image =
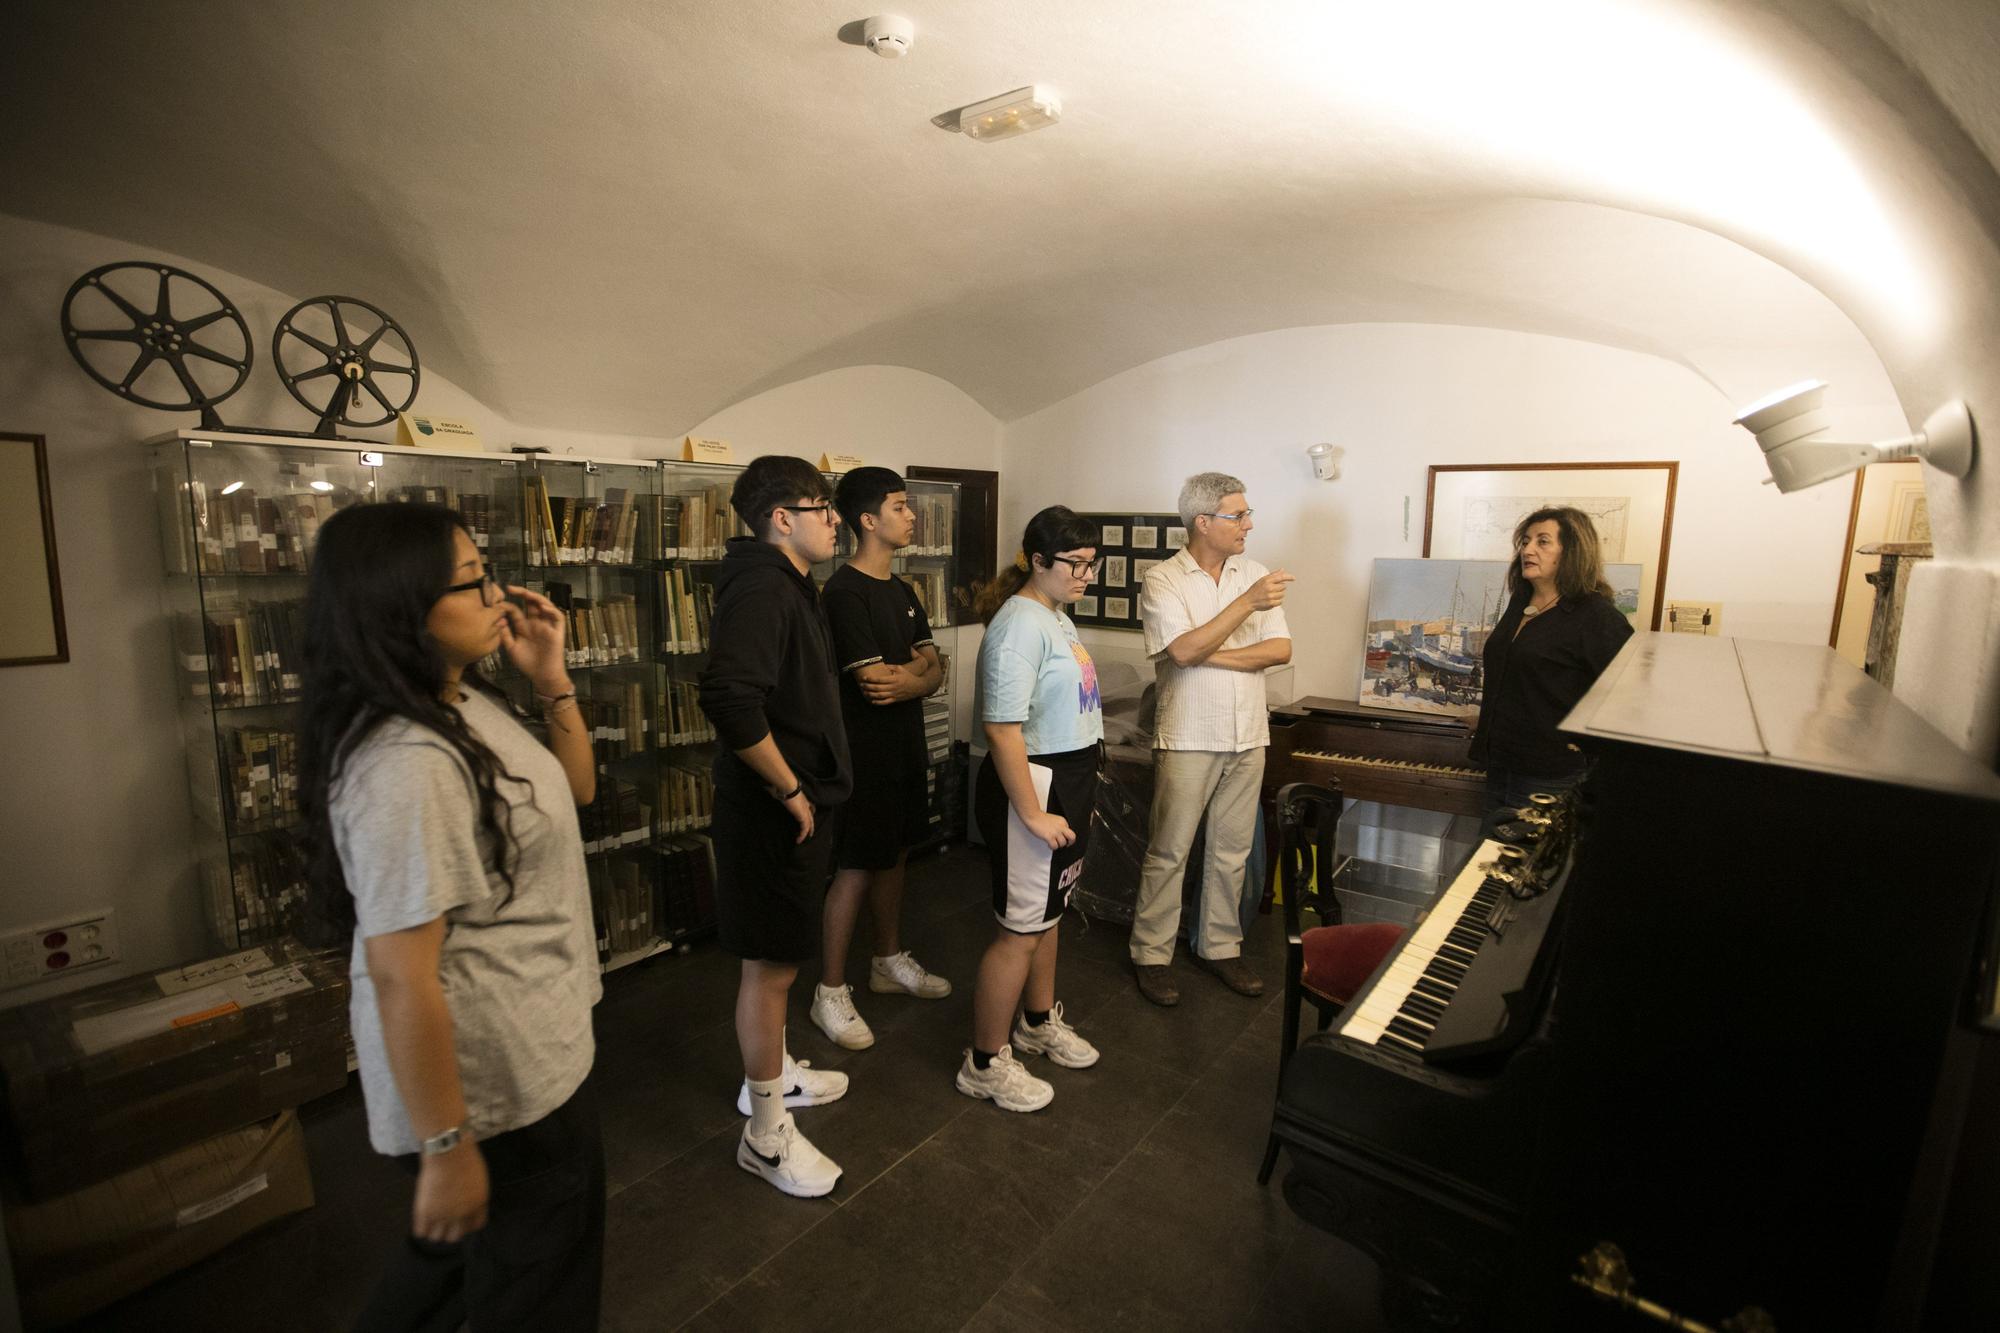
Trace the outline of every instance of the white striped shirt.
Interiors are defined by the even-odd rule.
[[[1237,752],[1268,744],[1269,732],[1264,673],[1208,666],[1179,667],[1167,656],[1166,647],[1178,637],[1215,619],[1224,608],[1269,572],[1262,564],[1241,555],[1227,558],[1218,579],[1204,573],[1185,547],[1146,573],[1141,599],[1146,652],[1156,663],[1158,705],[1155,744],[1157,749]],[[1289,629],[1281,607],[1252,613],[1220,646],[1227,649],[1245,648],[1270,639],[1290,639]]]

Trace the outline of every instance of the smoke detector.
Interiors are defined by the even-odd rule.
[[[863,24],[864,45],[875,54],[886,59],[896,59],[908,52],[914,41],[914,26],[908,18],[895,15],[879,15],[866,19]]]

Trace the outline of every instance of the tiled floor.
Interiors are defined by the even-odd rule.
[[[1069,1016],[1105,1053],[1091,1071],[1046,1070],[1058,1093],[1047,1111],[1017,1116],[957,1094],[951,1076],[968,1037],[973,966],[991,935],[982,853],[958,848],[913,867],[905,942],[958,989],[940,1003],[862,993],[857,1001],[879,1037],[873,1050],[848,1054],[824,1040],[794,1000],[793,1054],[852,1074],[853,1089],[843,1102],[798,1114],[802,1128],[846,1170],[840,1188],[823,1201],[791,1200],[735,1167],[737,1059],[730,1020],[737,966],[712,946],[613,975],[599,1013],[599,1068],[611,1186],[605,1280],[606,1328],[1007,1330],[1200,1329],[1369,1330],[1380,1328],[1375,1268],[1357,1252],[1296,1220],[1273,1185],[1254,1183],[1269,1121],[1281,1015],[1276,999],[1243,999],[1180,962],[1181,1006],[1161,1011],[1139,997],[1126,971],[1124,931],[1066,920],[1058,989]],[[318,1205],[104,1313],[90,1329],[343,1330],[408,1209],[408,1179],[368,1150],[357,1090],[308,1109],[308,1134]],[[1248,950],[1274,982],[1283,948],[1277,921],[1259,920]]]

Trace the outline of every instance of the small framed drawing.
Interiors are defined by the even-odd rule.
[[[1079,600],[1069,613],[1077,624],[1132,631],[1142,629],[1142,619],[1136,591],[1142,584],[1146,573],[1162,561],[1162,533],[1167,535],[1166,547],[1171,550],[1181,545],[1172,535],[1181,530],[1177,515],[1121,513],[1086,513],[1079,516],[1097,525],[1102,540],[1096,551],[1102,563],[1088,596]]]
[[[1638,627],[1658,630],[1661,626],[1678,470],[1676,461],[1542,464],[1436,465],[1429,468],[1423,554],[1426,558],[1511,561],[1513,528],[1531,512],[1547,506],[1570,506],[1590,515],[1596,529],[1605,565],[1637,565],[1639,575],[1636,591]]]
[[[1166,528],[1166,548],[1170,550],[1178,550],[1186,547],[1187,531],[1185,527],[1176,525]]]
[[[57,559],[53,513],[44,436],[0,432],[0,551],[5,551],[7,576],[0,584],[0,667],[66,663],[69,657]]]
[[[1876,593],[1867,576],[1880,569],[1880,555],[1858,553],[1861,547],[1890,543],[1930,543],[1931,535],[1921,464],[1915,460],[1876,463],[1860,470],[1856,475],[1829,640],[1830,646],[1857,667],[1864,667]]]

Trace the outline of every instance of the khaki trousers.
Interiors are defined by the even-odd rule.
[[[1255,833],[1257,803],[1267,752],[1260,746],[1238,752],[1156,750],[1149,843],[1143,866],[1130,941],[1130,954],[1135,964],[1164,965],[1171,961],[1182,908],[1182,886],[1187,856],[1206,813],[1208,820],[1205,863],[1197,919],[1191,931],[1197,955],[1215,961],[1240,956],[1242,936],[1240,909],[1245,868]]]

